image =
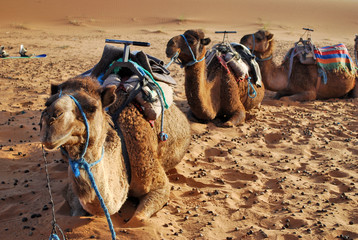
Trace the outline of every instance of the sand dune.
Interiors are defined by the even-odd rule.
[[[250,113],[245,125],[229,129],[218,128],[216,124],[219,120],[209,123],[200,123],[191,118],[192,140],[188,152],[178,167],[168,173],[173,188],[167,205],[152,217],[144,227],[126,228],[124,220],[130,217],[135,208],[135,200],[129,199],[123,207],[120,214],[112,216],[118,239],[350,239],[358,239],[358,114],[358,99],[336,99],[299,103],[274,100],[272,92],[267,92],[261,108]],[[273,32],[277,41],[277,62],[281,60],[286,52],[303,33],[301,27],[314,27],[313,40],[319,47],[342,42],[352,51],[354,35],[357,31],[358,20],[356,16],[357,2],[352,0],[308,1],[217,1],[137,1],[122,3],[113,0],[99,1],[10,0],[2,3],[3,12],[0,16],[0,45],[4,45],[8,53],[16,56],[20,45],[24,44],[30,52],[40,54],[45,53],[49,56],[44,59],[18,59],[0,60],[1,93],[0,98],[0,191],[0,239],[49,239],[52,217],[43,158],[39,136],[39,119],[50,90],[50,83],[59,83],[87,70],[94,66],[100,58],[106,38],[146,41],[152,43],[150,48],[141,49],[168,62],[164,50],[167,42],[171,37],[191,28],[202,28],[215,44],[223,39],[221,35],[214,34],[214,30],[235,30],[239,32],[229,36],[231,41],[238,41],[245,34],[264,28]],[[57,222],[65,232],[67,239],[111,239],[105,217],[71,217],[64,197],[67,185],[67,163],[63,161],[58,150],[47,154]],[[183,112],[190,113],[184,91],[184,71],[178,66],[172,65],[170,69],[178,84],[175,88],[175,102]]]

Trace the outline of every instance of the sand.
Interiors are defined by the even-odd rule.
[[[3,12],[0,16],[0,45],[4,45],[9,55],[16,55],[21,44],[28,48],[29,53],[45,54],[49,57],[42,59],[16,59],[0,60],[0,207],[0,239],[48,239],[52,229],[52,219],[50,199],[47,186],[44,160],[39,137],[39,120],[52,83],[60,83],[93,67],[100,58],[107,38],[151,42],[151,48],[134,47],[133,50],[142,50],[169,63],[165,55],[165,47],[168,39],[189,29],[202,28],[215,44],[222,40],[222,35],[213,34],[215,30],[234,30],[238,33],[229,36],[230,41],[238,42],[243,35],[264,28],[274,33],[277,44],[275,61],[279,62],[286,52],[303,33],[302,27],[313,28],[312,38],[316,45],[321,46],[344,43],[352,54],[354,34],[358,32],[357,1],[352,0],[302,1],[273,0],[243,1],[230,0],[134,1],[120,4],[113,0],[102,1],[8,0],[2,3]],[[323,101],[299,102],[286,102],[273,99],[274,93],[267,91],[261,107],[248,114],[248,120],[244,125],[229,129],[217,127],[218,120],[208,123],[200,123],[191,118],[192,142],[182,162],[173,170],[168,173],[172,187],[169,202],[148,221],[144,227],[126,228],[124,220],[130,217],[135,208],[135,201],[129,198],[119,214],[112,216],[118,239],[338,239],[358,239],[358,99],[332,99]],[[64,231],[67,239],[110,239],[106,218],[89,216],[81,217],[70,217],[69,207],[64,197],[67,185],[67,163],[63,161],[58,150],[46,154],[50,176],[57,223]],[[176,104],[189,116],[189,110],[184,91],[184,70],[173,64],[170,69],[178,84],[174,88]]]

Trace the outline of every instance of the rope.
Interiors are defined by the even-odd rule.
[[[83,166],[87,173],[89,177],[91,184],[94,189],[99,200],[102,208],[106,216],[110,231],[111,231],[112,239],[112,240],[116,240],[116,233],[115,233],[112,221],[107,207],[106,206],[104,202],[104,200],[101,195],[95,182],[94,176],[93,175],[90,169],[90,166],[85,160]]]
[[[205,59],[205,55],[202,59],[198,60],[197,61],[196,57],[193,52],[184,34],[181,34],[181,35],[185,41],[190,51],[193,58],[193,61],[189,62],[188,63],[184,65],[182,63],[181,67],[183,68],[184,67],[191,66],[204,60]]]
[[[327,85],[327,74],[324,68],[320,67],[318,69],[318,73],[321,78],[322,76],[322,79],[325,85],[326,83]]]
[[[79,177],[80,173],[79,171],[79,167],[83,167],[87,173],[92,186],[100,202],[102,208],[104,212],[112,235],[112,240],[116,240],[116,234],[114,230],[113,224],[108,210],[101,195],[95,182],[94,176],[93,175],[90,169],[92,166],[102,160],[104,152],[104,148],[102,151],[102,156],[100,160],[96,161],[96,163],[90,164],[85,160],[84,156],[87,150],[89,141],[89,131],[90,131],[88,122],[85,114],[80,104],[74,96],[68,95],[75,103],[80,111],[83,118],[86,129],[86,139],[85,146],[81,154],[80,159],[76,160],[77,164],[74,164],[75,167],[71,169],[75,168],[74,173],[76,177]],[[73,160],[69,158],[70,162],[75,160]]]
[[[142,67],[137,63],[131,60],[128,61],[132,63],[133,63],[140,72],[144,75],[146,75],[150,77],[150,78],[153,82],[160,90],[162,97],[163,97],[164,105],[164,106],[167,110],[169,107],[166,101],[164,92],[163,91],[161,87],[154,79],[150,72],[145,69]]]
[[[255,43],[256,39],[255,41],[255,36],[256,35],[252,34],[253,42],[253,48],[251,52],[253,55],[253,53],[255,50]]]
[[[50,182],[50,179],[47,164],[48,166],[48,164],[45,151],[43,145],[42,146],[42,150],[43,156],[45,163],[45,167],[46,177],[48,189],[49,194],[50,198],[52,213],[52,229],[51,234],[49,240],[60,240],[59,236],[58,238],[56,227],[60,232],[61,234],[63,239],[65,240],[66,238],[62,230],[56,222],[55,211],[55,207],[52,194]]]
[[[270,60],[273,58],[273,55],[268,56],[270,57],[264,58],[260,58],[256,56],[255,55],[255,60],[258,62],[262,62]]]
[[[253,48],[251,49],[250,50],[253,55],[254,57],[255,55],[255,60],[259,62],[262,62],[270,60],[273,58],[273,55],[268,56],[270,57],[264,58],[263,59],[258,57],[254,54],[255,48],[255,42],[256,44],[255,36],[256,35],[252,34],[253,42]]]
[[[150,77],[150,78],[156,86],[160,89],[160,93],[162,94],[164,101],[164,105],[167,110],[169,106],[166,101],[164,92],[163,91],[159,84],[155,81],[151,73],[142,67],[137,63],[131,60],[128,61],[135,65],[136,68],[144,75],[146,75]],[[120,67],[118,67],[114,69],[113,71],[116,75],[119,71]],[[116,61],[120,62],[123,62],[123,59],[121,58]],[[111,63],[110,67],[112,65]]]
[[[161,87],[155,80],[150,72],[145,69],[137,63],[131,60],[128,61],[133,64],[143,76],[145,76],[149,77],[152,82],[153,82],[160,101],[162,110],[161,111],[161,130],[159,134],[159,137],[161,141],[165,141],[169,138],[167,134],[163,132],[164,118],[164,110],[169,108],[168,104],[167,104],[164,92]],[[120,113],[128,103],[132,100],[128,97],[125,103],[125,104],[122,105],[120,109],[116,111],[115,119],[117,119]],[[114,69],[115,73],[119,71],[120,67],[118,67]],[[120,62],[123,62],[123,58],[121,58],[116,61]],[[135,88],[140,87],[140,83],[138,83]],[[138,92],[142,89],[141,88],[137,88]],[[132,89],[131,94],[135,93]],[[134,97],[138,94],[136,94],[132,96]],[[179,52],[176,53],[179,55]],[[177,60],[177,58],[173,61]]]
[[[248,77],[248,96],[251,98],[255,98],[257,95],[257,93],[253,85],[250,80],[251,78],[252,77]],[[252,89],[253,95],[250,95],[250,88]]]
[[[166,69],[168,69],[170,65],[174,62],[176,62],[176,60],[177,60],[179,55],[179,51],[177,51],[175,55],[171,58],[170,62],[166,65],[165,66]]]
[[[155,89],[157,93],[158,93],[160,90],[161,94],[158,94],[158,96],[161,103],[161,127],[159,135],[160,140],[164,142],[165,141],[167,141],[168,137],[168,135],[163,131],[164,121],[164,113],[165,109],[168,109],[168,105],[167,105],[164,93],[160,85],[155,81],[153,77],[147,70],[140,66],[136,63],[130,60],[128,61],[132,62],[143,75],[145,74],[151,78],[157,88],[155,88]],[[159,91],[157,90],[159,89]]]

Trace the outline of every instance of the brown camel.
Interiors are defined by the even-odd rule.
[[[195,117],[201,120],[212,120],[217,117],[221,117],[226,116],[229,120],[222,124],[223,127],[231,127],[243,123],[246,116],[245,111],[259,106],[264,96],[264,87],[257,88],[255,84],[252,85],[257,93],[255,98],[248,97],[248,89],[249,85],[247,80],[238,82],[233,75],[229,73],[222,65],[215,56],[207,68],[205,61],[194,61],[204,58],[206,53],[206,46],[211,42],[210,38],[205,38],[204,34],[202,30],[188,30],[183,34],[187,40],[187,43],[182,35],[176,36],[168,41],[166,51],[167,57],[171,58],[179,51],[178,58],[185,67],[185,89],[186,95],[191,111]]]
[[[355,35],[355,43],[354,47],[355,61],[357,68],[358,66],[358,35]]]
[[[103,153],[103,159],[91,168],[98,188],[111,215],[119,211],[129,195],[139,198],[140,202],[128,225],[137,226],[161,209],[168,200],[170,191],[170,185],[166,172],[176,166],[182,160],[190,141],[190,125],[184,114],[173,104],[165,111],[164,124],[164,130],[170,138],[164,142],[157,140],[160,129],[160,118],[156,120],[153,129],[134,105],[130,104],[120,114],[117,122],[123,135],[119,134],[112,126],[112,120],[105,108],[110,107],[110,111],[115,111],[114,107],[120,105],[123,98],[123,93],[119,90],[116,96],[116,86],[101,87],[92,77],[77,77],[58,85],[52,85],[50,98],[46,103],[46,108],[43,113],[42,118],[41,140],[47,149],[56,149],[61,146],[65,152],[63,156],[68,159],[78,159],[81,152],[85,148],[87,132],[89,134],[88,148],[84,156],[85,160],[90,164],[100,159]],[[78,178],[74,174],[70,165],[68,170],[71,188],[84,210],[93,215],[103,215],[103,211],[94,190],[91,186],[88,175],[84,169],[80,168]],[[72,97],[76,99],[82,108],[88,121],[89,130],[87,131],[84,118]],[[124,150],[123,139],[128,153],[130,166],[127,166],[123,154]],[[76,201],[72,199],[68,200],[70,204]],[[78,213],[80,209],[74,209],[74,213]]]
[[[327,71],[327,84],[323,83],[318,73],[318,68],[316,64],[305,65],[301,63],[297,57],[293,58],[292,73],[289,79],[288,77],[289,67],[289,59],[284,60],[280,66],[276,66],[273,60],[274,45],[273,34],[267,31],[261,30],[253,34],[244,35],[240,42],[252,50],[258,59],[264,84],[266,89],[277,92],[276,98],[284,100],[299,101],[334,98],[346,96],[349,92],[354,97],[358,97],[357,85],[356,83],[358,76],[355,70],[349,71],[341,70]]]

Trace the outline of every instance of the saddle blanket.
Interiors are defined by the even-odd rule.
[[[352,58],[351,58],[347,49],[344,44],[339,44],[320,48],[316,48],[315,47],[314,52],[318,66],[326,70],[330,70],[339,69],[343,68],[344,69],[348,68],[350,70],[354,69],[354,64]]]

